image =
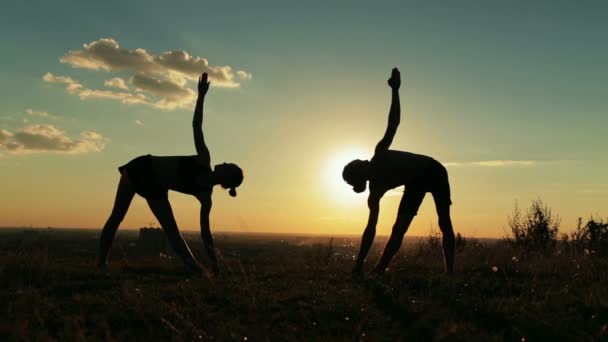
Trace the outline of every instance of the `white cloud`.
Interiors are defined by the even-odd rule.
[[[144,104],[159,108],[165,109],[168,107],[163,104],[158,105],[148,97],[145,95],[140,93],[122,92],[100,89],[89,89],[82,86],[82,84],[69,77],[55,75],[49,72],[47,72],[43,77],[44,81],[51,83],[66,84],[66,90],[70,93],[79,96],[82,100],[91,99],[105,99],[117,101],[126,104]]]
[[[47,117],[51,116],[48,112],[40,111],[36,111],[32,109],[29,108],[25,110],[25,113],[29,115],[30,116]]]
[[[26,108],[24,112],[28,117],[24,118],[22,120],[23,124],[29,122],[29,117],[33,118],[32,119],[37,117],[38,118],[51,119],[56,120],[61,118],[57,116],[45,111],[41,111],[30,109],[32,108]]]
[[[192,101],[196,95],[193,90],[184,87],[178,83],[168,79],[159,79],[142,74],[136,74],[131,80],[131,82],[138,90],[148,92],[171,101]]]
[[[88,44],[83,44],[83,50],[73,51],[69,51],[60,58],[60,62],[69,64],[76,68],[81,68],[110,71],[116,71],[128,69],[141,70],[149,68],[154,64],[153,57],[145,50],[140,48],[132,50],[121,48],[115,40],[110,38],[103,38]]]
[[[57,76],[49,72],[43,75],[43,80],[50,83],[66,84],[66,89],[69,93],[73,94],[78,92],[79,90],[83,89],[83,85],[69,77],[61,76]]]
[[[147,105],[155,108],[167,110],[172,110],[176,108],[184,108],[189,106],[196,96],[193,90],[181,86],[177,83],[170,80],[163,80],[137,75],[132,78],[132,82],[137,88],[138,92],[130,92],[126,91],[120,92],[102,89],[89,89],[84,87],[78,82],[68,77],[46,73],[43,78],[46,82],[65,84],[68,92],[78,96],[83,100],[92,99],[100,99],[113,100],[125,104],[138,104]],[[144,92],[156,96],[156,100],[142,93]]]
[[[84,100],[87,99],[105,99],[114,100],[120,102],[124,104],[142,104],[153,105],[152,101],[149,98],[142,94],[137,94],[126,92],[117,92],[106,90],[82,89],[78,94],[79,97]]]
[[[248,80],[252,79],[252,74],[242,70],[240,70],[236,72],[236,75],[240,78],[244,80]]]
[[[538,161],[532,160],[486,160],[484,161],[460,162],[451,162],[443,163],[444,166],[449,167],[471,166],[494,167],[520,166],[530,166],[538,163]]]
[[[114,77],[104,82],[104,86],[108,87],[119,88],[117,89],[127,90],[129,89],[126,83],[123,79],[118,77]]]
[[[97,152],[103,150],[106,140],[100,133],[91,131],[83,131],[80,138],[69,138],[64,131],[53,125],[43,124],[26,125],[15,133],[4,130],[0,130],[0,149],[4,150],[10,153],[15,154],[39,153],[44,152],[67,153],[69,154],[91,152]]]
[[[128,49],[121,47],[115,39],[109,38],[102,38],[84,45],[81,50],[69,51],[60,58],[60,62],[68,64],[75,68],[113,72],[131,73],[130,81],[137,91],[131,91],[125,80],[119,77],[114,77],[104,82],[104,86],[120,89],[120,91],[90,89],[70,77],[55,75],[49,72],[43,76],[43,81],[65,85],[68,92],[78,96],[82,99],[96,98],[112,100],[127,104],[139,104],[148,105],[156,108],[170,110],[177,108],[185,108],[191,105],[196,97],[196,93],[188,87],[188,82],[194,83],[202,72],[207,72],[213,86],[233,88],[240,87],[242,81],[252,79],[252,74],[243,70],[233,71],[233,67],[226,65],[222,66],[210,65],[207,59],[191,55],[185,51],[168,51],[155,55],[142,48]]]
[[[207,59],[190,55],[188,52],[182,50],[161,52],[158,56],[142,48],[128,49],[121,47],[114,38],[102,38],[84,45],[82,50],[69,51],[60,58],[60,62],[68,64],[75,68],[109,71],[125,71],[135,74],[144,74],[149,77],[154,74],[169,78],[172,73],[195,81],[202,72],[207,72],[214,85],[224,87],[237,87],[241,85],[236,79],[237,77],[243,80],[251,79],[251,73],[241,70],[234,72],[231,66],[218,66],[210,65]]]
[[[14,134],[9,131],[4,129],[0,129],[0,144],[7,142],[10,138],[12,138]]]
[[[86,131],[82,131],[80,135],[83,139],[94,140],[104,140],[104,136],[99,133],[98,132],[85,130]]]
[[[230,66],[211,66],[205,58],[191,56],[187,51],[169,51],[161,54],[154,60],[160,68],[160,74],[172,73],[176,73],[192,80],[196,80],[202,72],[207,72],[210,80],[214,85],[224,87],[237,87],[241,85],[234,80],[235,76]]]

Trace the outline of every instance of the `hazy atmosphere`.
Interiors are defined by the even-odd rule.
[[[0,170],[0,227],[67,227],[100,228],[108,216],[120,176],[117,167],[140,155],[195,155],[191,131],[197,79],[202,70],[208,71],[211,84],[205,110],[205,130],[212,163],[238,162],[244,171],[244,181],[236,198],[217,188],[211,220],[214,231],[265,232],[326,234],[361,234],[368,214],[365,194],[355,194],[341,178],[342,166],[352,158],[369,158],[384,131],[391,96],[385,82],[393,66],[401,70],[401,124],[391,148],[431,155],[447,166],[452,190],[454,229],[466,236],[501,237],[516,200],[523,206],[540,197],[562,218],[562,232],[574,229],[577,217],[604,214],[608,204],[607,109],[608,87],[607,5],[603,2],[519,1],[505,3],[460,1],[438,6],[424,2],[320,2],[263,1],[178,2],[167,8],[167,2],[145,1],[87,3],[72,1],[35,2],[7,1],[0,13],[0,35],[3,47],[0,56]],[[199,203],[193,198],[172,192],[170,196],[178,224],[182,230],[198,229]],[[438,224],[431,198],[428,194],[408,234],[423,235]],[[137,197],[121,227],[136,228],[157,222],[142,198]],[[399,201],[399,191],[394,191],[382,200],[378,234],[389,233]]]

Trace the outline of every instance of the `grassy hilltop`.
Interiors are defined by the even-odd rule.
[[[436,238],[406,240],[405,247],[392,263],[390,271],[381,279],[353,279],[349,274],[359,239],[217,234],[216,240],[225,273],[222,278],[191,277],[172,256],[143,257],[134,252],[137,235],[129,232],[120,234],[113,248],[109,275],[99,274],[94,267],[98,231],[46,231],[28,232],[8,230],[0,233],[0,301],[1,305],[0,338],[4,340],[166,340],[305,341],[336,340],[340,341],[425,340],[596,340],[608,338],[608,260],[588,251],[557,250],[550,253],[525,253],[501,241],[467,241],[457,252],[457,274],[451,278],[442,275],[441,249]],[[195,255],[202,257],[202,244],[196,235],[186,235]],[[382,246],[379,240],[368,260],[369,266],[375,261]]]

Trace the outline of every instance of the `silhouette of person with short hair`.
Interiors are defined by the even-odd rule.
[[[343,179],[352,186],[354,191],[359,193],[365,191],[368,181],[370,192],[368,199],[368,205],[370,212],[368,222],[362,237],[361,246],[353,271],[356,275],[363,272],[363,265],[376,233],[376,228],[379,212],[379,202],[383,195],[389,190],[405,184],[405,190],[399,208],[396,221],[392,229],[392,233],[374,270],[375,274],[383,274],[387,266],[400,247],[404,236],[420,205],[426,193],[430,192],[433,196],[439,221],[439,226],[443,235],[442,245],[446,272],[452,274],[454,259],[454,235],[450,215],[451,196],[447,172],[444,166],[433,158],[423,155],[389,149],[400,121],[400,109],[399,90],[401,83],[400,74],[397,68],[393,68],[388,84],[392,90],[392,99],[389,113],[388,126],[384,135],[375,148],[375,154],[371,160],[353,160],[343,168]]]
[[[184,156],[157,156],[147,155],[138,157],[118,168],[121,176],[113,209],[101,233],[98,266],[104,270],[107,266],[107,256],[116,232],[128,209],[132,199],[136,193],[145,198],[150,208],[165,232],[169,242],[176,253],[192,271],[200,272],[202,269],[179,232],[168,197],[168,189],[195,196],[201,202],[200,221],[201,234],[207,254],[211,260],[212,271],[216,274],[220,272],[214,249],[212,236],[210,230],[209,216],[212,206],[212,187],[218,184],[227,189],[232,197],[236,196],[236,188],[243,182],[243,172],[237,165],[225,163],[215,165],[214,169],[211,168],[210,154],[206,145],[202,128],[204,99],[210,84],[207,73],[203,73],[198,82],[198,95],[192,123],[195,147],[198,155]]]

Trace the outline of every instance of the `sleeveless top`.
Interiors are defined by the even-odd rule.
[[[192,156],[183,156],[179,157],[178,162],[177,181],[175,190],[187,194],[196,195],[202,192],[211,192],[213,186],[211,181],[212,175],[212,171],[210,166],[199,163],[198,156],[194,155]]]

